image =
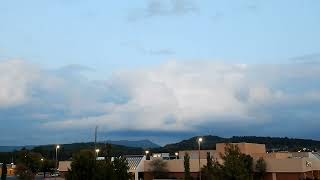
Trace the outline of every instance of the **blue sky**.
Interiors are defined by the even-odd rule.
[[[170,142],[194,135],[210,133],[223,136],[240,135],[267,135],[300,137],[320,139],[314,126],[318,125],[320,97],[319,79],[320,41],[320,2],[316,0],[265,1],[259,0],[219,1],[163,0],[119,1],[81,0],[1,0],[0,5],[0,67],[1,71],[0,120],[7,124],[8,128],[0,127],[0,131],[9,132],[13,129],[19,131],[8,137],[0,137],[0,145],[56,143],[79,141],[87,141],[95,124],[101,126],[101,138],[124,139],[132,138],[132,134],[139,134],[136,138],[149,138],[160,143]],[[302,130],[300,122],[308,122]],[[231,123],[235,126],[225,127]]]

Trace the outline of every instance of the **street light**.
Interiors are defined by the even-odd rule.
[[[100,151],[100,149],[96,149],[95,152],[96,152],[96,156],[97,158]]]
[[[175,152],[176,159],[178,159],[178,157],[179,153],[177,152]]]
[[[148,156],[149,152],[147,149],[145,152],[146,156],[146,160],[149,160]]]
[[[58,170],[58,150],[60,147],[60,145],[56,145],[56,150],[55,148],[56,152],[56,167]]]
[[[44,161],[43,157],[42,159],[41,157],[41,161]]]
[[[199,158],[198,156],[199,164],[199,179],[201,180],[201,172],[200,161],[200,157],[201,143],[203,140],[202,136],[201,138],[200,136],[198,139],[198,149],[199,147],[198,152]]]

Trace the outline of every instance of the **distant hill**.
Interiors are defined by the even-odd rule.
[[[300,139],[283,137],[267,137],[245,136],[234,136],[230,138],[224,138],[217,136],[208,135],[203,137],[203,142],[201,145],[201,149],[215,149],[215,144],[218,143],[231,143],[231,142],[235,143],[242,142],[253,143],[266,144],[267,150],[272,151],[294,151],[299,150],[303,148],[314,150],[320,150],[320,141],[313,140],[307,139]],[[166,151],[173,152],[181,150],[194,150],[198,148],[197,137],[193,137],[191,138],[177,143],[165,145],[163,148],[156,149],[156,151]]]
[[[129,155],[134,155],[143,154],[143,149],[138,147],[129,147],[120,145],[101,143],[97,143],[96,147],[101,150],[100,151],[99,155],[104,156],[106,153],[109,144],[111,147],[111,156],[117,156],[131,154]],[[82,143],[62,144],[60,145],[59,154],[60,158],[64,160],[69,159],[73,154],[78,152],[82,150],[93,150],[94,148],[94,143],[92,142],[88,142],[86,143]],[[46,157],[49,158],[54,158],[55,152],[55,145],[46,145],[42,146],[38,146],[31,150],[40,153]]]
[[[29,149],[31,149],[35,147],[36,146],[0,146],[0,152],[9,152],[18,151],[24,148]]]
[[[130,147],[136,147],[145,149],[150,148],[158,148],[162,146],[158,146],[160,145],[154,143],[149,140],[138,140],[136,141],[128,140],[110,141],[112,140],[108,141],[105,142],[107,143],[116,145],[120,145]]]
[[[163,148],[159,148],[155,150],[157,151],[162,151],[175,152],[181,150],[193,150],[198,149],[198,145],[197,141],[198,137],[193,137],[191,138],[177,143],[169,144],[165,145]],[[217,136],[208,135],[206,136],[202,136],[204,140],[200,147],[203,149],[211,149],[215,148],[215,144],[217,143],[226,142],[226,138],[224,138]]]
[[[106,143],[116,145],[139,148],[146,149],[148,149],[157,148],[162,147],[158,145],[149,140],[137,140],[133,141],[129,140],[123,140],[115,141],[109,140],[105,142],[101,142],[102,144]],[[0,152],[9,152],[18,151],[22,149],[23,148],[25,148],[30,150],[36,147],[51,147],[54,145],[40,145],[38,146],[32,145],[28,146],[0,146]],[[90,146],[93,146],[93,143],[74,143],[72,144],[66,144],[67,147],[72,149],[75,148],[86,148]]]
[[[296,151],[305,148],[312,150],[320,150],[320,141],[313,140],[307,139],[300,139],[283,137],[267,137],[245,136],[234,136],[230,138],[225,138],[217,136],[208,135],[203,137],[203,141],[201,145],[201,149],[215,149],[216,143],[246,142],[251,143],[255,143],[266,144],[267,150],[272,151]],[[194,150],[198,149],[197,137],[192,137],[192,138],[176,143],[172,144],[168,144],[162,147],[152,142],[147,140],[135,141],[128,141],[124,140],[120,141],[108,141],[104,143],[98,143],[97,147],[102,151],[98,154],[102,156],[106,154],[107,143],[111,144],[112,152],[111,156],[127,155],[131,155],[144,154],[144,149],[147,148],[151,149],[151,152],[170,152],[172,153],[181,150]],[[70,159],[74,153],[87,149],[94,150],[94,143],[90,142],[84,143],[62,144],[59,150],[59,158],[62,160]],[[26,146],[27,150],[28,149],[32,149],[32,151],[40,153],[46,158],[53,159],[55,158],[55,145],[43,145],[41,146]],[[24,146],[0,146],[0,161],[6,161],[11,160],[13,154],[10,152],[21,150]]]
[[[105,156],[109,145],[111,148],[111,154],[108,155],[110,156],[133,155],[137,155],[144,154],[144,150],[141,148],[134,147],[130,147],[118,145],[102,143],[97,143],[96,147],[100,149],[99,156]],[[60,144],[59,155],[59,160],[69,160],[73,155],[74,154],[81,151],[82,150],[94,150],[94,143],[92,142],[86,142],[84,143]],[[39,146],[36,146],[30,149],[30,150],[34,152],[39,153],[45,157],[47,159],[55,159],[55,145],[43,145]],[[14,160],[17,157],[18,153],[4,152],[0,152],[0,162],[10,162],[12,157],[14,156]],[[12,150],[12,148],[7,148],[7,150]],[[18,148],[19,151],[22,148]]]

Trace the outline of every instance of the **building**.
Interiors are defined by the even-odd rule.
[[[14,176],[15,174],[15,170],[16,166],[12,163],[13,164],[6,164],[7,168],[7,176]],[[0,177],[2,174],[2,166],[5,164],[0,163]]]
[[[268,153],[264,144],[242,143],[231,143],[238,146],[241,153],[249,155],[253,157],[254,161],[258,160],[259,158],[263,158],[267,165],[267,173],[264,179],[267,180],[291,180],[312,179],[320,177],[320,154],[316,152],[280,152]],[[199,175],[199,169],[203,167],[207,162],[206,158],[208,152],[216,160],[220,163],[223,163],[220,155],[225,153],[225,148],[226,144],[220,143],[216,145],[216,150],[200,150],[200,168],[199,165],[199,150],[183,151],[179,151],[176,158],[170,158],[169,153],[160,153],[152,154],[150,160],[146,160],[146,156],[142,155],[138,156],[126,156],[130,168],[129,170],[134,176],[134,180],[152,180],[153,178],[152,161],[156,159],[162,159],[166,164],[169,178],[176,179],[184,179],[184,156],[187,152],[190,157],[190,173],[196,179]],[[59,162],[59,171],[63,173],[70,167],[70,162]]]
[[[71,170],[71,161],[59,161],[59,163],[58,170],[61,176],[64,177],[66,173],[67,173],[70,168]]]
[[[316,152],[283,152],[267,153],[266,148],[264,144],[244,143],[231,143],[238,146],[241,153],[246,154],[252,156],[255,161],[260,158],[264,159],[267,165],[267,173],[264,180],[297,180],[309,178],[309,179],[313,179],[316,177],[320,177],[320,155]],[[190,157],[190,171],[192,176],[196,178],[199,174],[199,150],[193,150],[191,151],[179,151],[179,159],[173,160],[163,160],[166,162],[168,171],[170,177],[178,179],[183,179],[184,173],[184,164],[183,158],[185,153],[188,153]],[[225,153],[225,148],[226,144],[220,143],[216,145],[216,150],[200,150],[200,168],[207,164],[206,159],[207,153],[211,153],[209,154],[220,163],[223,163],[220,155]],[[143,170],[140,170],[139,174],[144,174],[144,180],[153,180],[152,171],[150,165],[153,160],[144,160],[140,162],[143,164]]]

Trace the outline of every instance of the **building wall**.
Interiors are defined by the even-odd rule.
[[[276,175],[276,179],[273,179],[276,180],[299,180],[308,178],[313,179],[315,178],[313,177],[318,177],[314,174],[318,174],[318,172],[310,171],[301,173],[296,172],[280,173],[275,173]],[[273,180],[272,178],[270,179],[270,176],[266,176],[264,180]]]
[[[257,154],[253,154],[251,155],[252,157],[257,159],[261,157],[261,158],[266,159],[287,159],[292,157],[292,154],[291,153],[283,152],[276,152],[274,153],[269,153]]]
[[[169,172],[184,172],[184,160],[180,159],[176,160],[164,160],[162,161],[166,162],[166,165]],[[194,159],[190,159],[190,172],[199,172],[199,164],[198,160]],[[141,163],[144,163],[144,172],[148,172],[152,171],[152,167],[151,164],[152,160],[145,160]],[[206,159],[201,159],[200,164],[201,168],[202,167],[207,163]]]
[[[301,173],[306,172],[311,172],[316,170],[320,170],[320,161],[310,158],[289,158],[287,159],[265,159],[265,161],[267,165],[267,172],[275,172],[280,173],[280,172],[284,173],[295,172]],[[311,166],[307,166],[307,162],[311,163]]]
[[[7,166],[7,176],[14,176],[15,174],[15,169],[10,166]],[[2,167],[0,167],[0,177],[2,174]]]
[[[184,151],[179,151],[179,159],[184,159],[185,153],[188,153],[190,157],[190,159],[198,159],[199,157],[199,151],[197,150],[188,150]],[[211,156],[213,156],[215,158],[219,158],[215,156],[217,156],[217,154],[215,150],[200,150],[200,159],[206,159],[207,156],[207,152],[209,152]]]
[[[265,161],[267,165],[267,172],[284,172],[282,173],[291,172],[304,172],[305,160],[301,159],[265,159]]]
[[[70,169],[71,169],[71,165],[72,161],[59,161],[59,165],[58,168],[60,172],[67,172],[69,168]]]
[[[168,178],[172,177],[171,178],[179,179],[183,180],[184,178],[184,172],[169,172],[168,174]],[[144,180],[153,180],[153,174],[150,172],[145,172],[144,175]],[[193,178],[196,179],[199,175],[199,173],[190,173]]]
[[[311,174],[315,172],[296,173],[292,172],[294,173],[268,173],[265,175],[263,180],[301,180],[301,178],[307,178],[307,177],[311,178],[316,177]],[[168,174],[168,178],[184,179],[184,172],[169,172]],[[150,172],[145,172],[144,175],[144,180],[153,180],[153,174]],[[191,176],[195,178],[199,177],[199,173],[194,173],[196,172],[192,173],[191,172]]]
[[[250,155],[253,154],[265,154],[266,152],[266,148],[264,144],[260,144],[246,143],[231,143],[234,145],[238,146],[240,150],[241,153]],[[216,150],[218,154],[224,154],[225,152],[226,143],[219,143],[217,144],[216,145]]]
[[[264,180],[274,180],[273,177],[273,173],[268,173],[264,176]]]

